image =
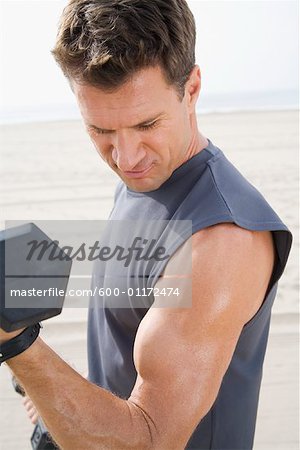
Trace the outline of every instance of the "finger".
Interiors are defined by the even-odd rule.
[[[39,417],[39,415],[37,411],[35,410],[36,411],[31,411],[29,415],[28,413],[28,417],[31,421],[35,421],[36,422]]]
[[[37,414],[36,410],[32,410],[28,413],[28,416],[31,420],[34,416],[38,415]]]
[[[30,398],[28,396],[25,401],[24,399],[23,402],[24,407],[27,407],[31,405],[34,405]]]
[[[35,406],[31,403],[32,404],[27,404],[25,407],[26,411],[30,412],[28,411],[33,410],[35,411],[36,410]]]
[[[36,425],[37,422],[39,417],[37,413],[33,415],[30,420],[32,421],[30,422],[34,425]]]
[[[32,403],[31,399],[29,397],[25,396],[22,400],[23,405],[25,406],[30,403]]]
[[[34,407],[32,407],[27,410],[28,414],[31,414],[32,415],[36,413],[36,408]]]

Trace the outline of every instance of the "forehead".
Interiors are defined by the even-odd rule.
[[[151,67],[142,70],[133,75],[130,80],[115,90],[109,92],[90,85],[81,85],[72,81],[72,88],[78,102],[83,117],[86,122],[106,128],[110,128],[116,120],[128,123],[134,122],[138,119],[147,119],[147,116],[154,115],[162,110],[166,112],[171,111],[174,106],[174,102],[178,101],[178,95],[175,87],[168,84],[165,79],[164,75],[159,67]]]

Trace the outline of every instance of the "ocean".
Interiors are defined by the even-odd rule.
[[[295,110],[299,109],[299,91],[279,91],[271,92],[257,92],[221,94],[209,94],[201,93],[198,103],[197,114],[224,113],[229,112],[252,111],[272,111]],[[0,105],[0,124],[26,123],[35,122],[43,122],[80,119],[80,114],[74,98],[74,103],[29,105],[25,105],[13,107],[4,107]]]

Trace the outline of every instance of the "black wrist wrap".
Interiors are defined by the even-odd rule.
[[[32,345],[32,344],[38,337],[41,325],[38,323],[28,327],[24,330],[18,335],[6,342],[0,345],[0,365],[5,361],[23,352]]]

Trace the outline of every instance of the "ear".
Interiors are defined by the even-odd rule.
[[[196,103],[198,99],[201,88],[201,74],[200,67],[196,65],[195,65],[191,72],[188,80],[187,81],[185,89],[185,93],[187,101],[187,105],[191,113],[195,110]]]

